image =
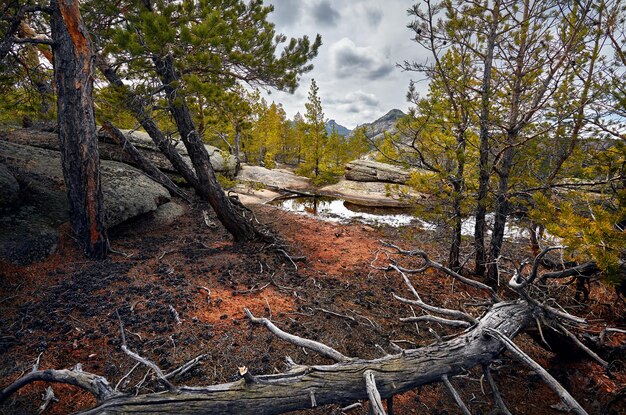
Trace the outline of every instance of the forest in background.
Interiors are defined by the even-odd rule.
[[[405,250],[391,243],[385,252],[422,259],[423,265],[409,270],[392,261],[384,270],[402,275],[433,269],[487,294],[493,301],[486,315],[498,320],[498,306],[520,317],[505,333],[492,333],[491,322],[461,311],[427,305],[406,279],[407,286],[417,297],[411,304],[448,318],[416,318],[475,329],[482,325],[512,353],[517,351],[504,338],[513,337],[535,312],[544,316],[562,334],[570,333],[562,323],[582,323],[579,319],[532,298],[536,280],[576,277],[584,282],[599,277],[619,294],[626,290],[624,228],[626,221],[626,142],[623,129],[626,113],[624,5],[619,1],[421,2],[409,9],[411,36],[430,55],[427,61],[406,60],[398,66],[430,81],[427,94],[420,96],[411,83],[407,96],[413,107],[409,115],[398,122],[397,130],[372,141],[362,128],[345,138],[327,128],[317,86],[313,80],[304,113],[289,121],[279,103],[266,103],[255,88],[294,91],[322,45],[320,37],[291,39],[277,33],[267,17],[272,10],[260,1],[130,1],[74,3],[54,0],[46,3],[12,1],[2,10],[1,68],[2,122],[36,125],[57,119],[73,234],[88,257],[102,260],[110,253],[99,179],[96,125],[103,124],[123,143],[118,128],[144,129],[182,177],[178,183],[162,177],[173,193],[192,190],[201,202],[208,203],[236,242],[262,241],[291,257],[272,232],[255,222],[243,204],[225,193],[211,165],[204,143],[216,145],[235,155],[238,161],[273,168],[280,162],[320,184],[338,179],[346,163],[373,150],[377,160],[416,169],[408,184],[432,197],[427,204],[416,205],[416,209],[438,218],[450,234],[447,259],[440,264],[422,250]],[[506,224],[515,219],[530,230],[530,259],[515,264],[503,249]],[[337,362],[355,362],[325,344],[305,344]],[[499,300],[502,277],[525,307]],[[462,236],[462,221],[469,216],[476,220],[472,237]],[[368,399],[376,403],[376,383],[367,377]],[[250,322],[261,323],[282,337],[270,321],[249,315]],[[176,147],[185,146],[192,164],[184,163]],[[577,413],[586,413],[566,394],[565,403]],[[115,395],[112,391],[95,389],[105,401]],[[550,260],[547,254],[555,249],[563,252],[560,258]],[[480,356],[493,346],[489,342],[476,350]],[[446,373],[427,380],[448,382]],[[243,371],[240,376],[248,383],[258,383]],[[562,246],[550,246],[552,237],[558,237]],[[538,268],[548,271],[539,279]]]

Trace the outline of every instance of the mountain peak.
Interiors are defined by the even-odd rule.
[[[329,119],[325,124],[326,130],[329,135],[332,133],[333,127],[334,127],[337,132],[340,136],[349,136],[351,132],[351,130],[346,127],[339,124],[333,119]]]
[[[391,110],[376,121],[375,122],[391,120],[396,120],[405,116],[406,114],[402,111],[398,109],[393,109]]]
[[[370,123],[363,124],[359,126],[365,129],[365,133],[368,138],[376,137],[380,135],[385,132],[390,132],[392,133],[397,131],[396,124],[398,120],[406,115],[404,112],[398,109],[392,109],[384,115],[376,120]]]

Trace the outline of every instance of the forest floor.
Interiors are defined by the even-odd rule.
[[[120,252],[101,262],[85,260],[73,243],[66,225],[57,252],[43,262],[23,267],[0,263],[0,389],[30,370],[37,360],[40,368],[69,368],[79,363],[84,370],[107,377],[114,386],[123,378],[118,389],[131,393],[161,390],[157,380],[142,366],[132,370],[136,363],[121,351],[120,314],[130,349],[156,362],[167,373],[196,356],[207,353],[204,362],[172,383],[191,385],[211,384],[237,380],[237,366],[248,366],[253,374],[283,372],[285,354],[302,364],[332,362],[279,340],[263,327],[249,324],[242,310],[246,306],[257,316],[269,316],[276,325],[297,335],[321,341],[350,356],[373,358],[382,355],[376,344],[390,352],[390,340],[406,348],[428,344],[434,340],[426,325],[400,323],[398,318],[412,315],[411,308],[392,299],[392,292],[410,296],[399,275],[371,268],[382,238],[407,247],[419,247],[441,258],[446,249],[441,235],[412,228],[399,229],[324,222],[266,206],[254,207],[257,217],[283,238],[293,256],[306,256],[306,262],[297,262],[297,270],[287,258],[259,243],[235,244],[221,227],[208,228],[203,220],[202,206],[195,206],[172,225],[159,228],[143,218],[119,226],[110,233],[112,248]],[[591,414],[623,413],[626,366],[615,357],[610,374],[588,358],[570,355],[568,359],[545,350],[525,334],[515,341],[555,376]],[[495,376],[511,411],[516,414],[562,414],[558,398],[529,370],[504,353],[495,363]],[[442,385],[429,385],[394,398],[395,414],[454,414],[460,411]],[[577,314],[590,319],[589,331],[597,334],[605,325],[624,328],[624,305],[615,302],[615,294],[600,283],[594,283],[589,302],[576,305]],[[468,310],[481,294],[467,291],[449,279],[431,272],[413,277],[415,285],[425,301],[452,308],[465,306]],[[478,369],[454,378],[453,382],[475,414],[489,414],[494,407],[487,385],[482,383]],[[87,393],[69,385],[51,385],[58,400],[44,411],[48,414],[64,414],[95,406],[95,400]],[[46,386],[40,383],[25,387],[0,408],[2,414],[36,413]],[[340,407],[330,406],[298,412],[303,415],[341,413]],[[573,298],[574,286],[564,286],[559,291],[564,298]],[[507,250],[523,257],[526,246],[509,245]],[[612,345],[626,344],[626,336],[614,335],[609,338]],[[367,403],[349,414],[367,414]],[[448,334],[447,329],[432,325],[441,334]],[[622,402],[615,402],[621,389]]]

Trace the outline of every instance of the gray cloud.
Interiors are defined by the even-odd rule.
[[[339,21],[340,15],[338,11],[333,8],[328,0],[324,0],[319,3],[313,6],[312,13],[318,23],[327,26],[333,26]]]
[[[298,111],[303,113],[311,78],[315,78],[318,84],[326,116],[351,128],[359,124],[372,121],[393,108],[405,110],[408,105],[405,96],[410,79],[415,78],[417,74],[396,70],[395,63],[408,59],[423,62],[429,55],[411,40],[411,33],[406,27],[410,20],[406,14],[407,0],[312,0],[267,0],[275,6],[275,12],[270,14],[269,19],[276,23],[277,31],[291,37],[300,37],[305,34],[311,37],[318,33],[322,35],[324,45],[320,48],[319,55],[313,60],[314,68],[311,72],[303,75],[300,87],[294,95],[278,91],[273,91],[270,99],[283,103],[290,118]],[[417,84],[420,92],[425,93],[428,83],[421,82]],[[362,91],[370,97],[359,95],[357,91]]]
[[[330,46],[331,60],[332,66],[336,75],[341,78],[353,77],[355,75],[361,75],[370,80],[379,79],[391,73],[394,67],[393,63],[380,52],[371,47],[358,47],[350,38],[344,38]]]
[[[368,21],[370,25],[374,27],[374,28],[378,26],[382,20],[383,16],[383,11],[377,8],[372,8],[368,7],[365,9],[365,13]]]
[[[330,98],[325,101],[329,104],[336,104],[340,105],[345,104],[351,104],[358,103],[367,106],[375,107],[379,105],[379,101],[374,94],[368,93],[359,90],[357,91],[348,93],[348,94],[340,98]]]
[[[287,27],[291,26],[299,21],[302,15],[303,3],[301,0],[281,0],[277,1],[274,1],[274,12],[270,14],[270,19],[280,27]]]
[[[334,94],[335,96],[327,99],[323,99],[323,105],[328,108],[328,113],[339,114],[346,114],[340,119],[344,122],[349,118],[364,119],[368,120],[373,119],[374,114],[381,112],[380,101],[375,94],[365,92],[358,90],[341,96],[337,96],[339,94]],[[347,117],[348,113],[351,116]]]

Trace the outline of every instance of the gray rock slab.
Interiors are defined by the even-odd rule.
[[[392,184],[379,182],[363,182],[347,180],[341,180],[340,182],[319,189],[319,193],[325,195],[339,197],[349,202],[359,205],[375,207],[410,207],[420,200],[426,198],[423,194],[416,192],[409,187],[405,185]]]
[[[309,188],[311,185],[311,179],[297,175],[285,169],[269,169],[259,166],[242,165],[240,170],[236,178],[239,180],[248,182],[261,183],[268,186],[279,188],[285,188],[297,190],[301,190]]]
[[[356,160],[346,164],[345,169],[345,176],[347,180],[366,182],[386,182],[404,184],[409,180],[411,174],[411,170],[385,163],[369,160]]]
[[[0,141],[0,164],[5,166],[20,185],[20,199],[0,216],[0,257],[15,263],[24,264],[40,260],[54,251],[58,240],[57,226],[69,219],[67,198],[59,152],[35,147]],[[105,212],[105,223],[108,228],[144,213],[156,210],[158,206],[170,201],[170,194],[164,187],[150,179],[140,171],[126,164],[110,161],[101,161],[101,173]]]
[[[19,192],[20,188],[17,181],[13,175],[5,165],[0,164],[0,209],[6,207],[10,206],[16,202],[19,196]]]

